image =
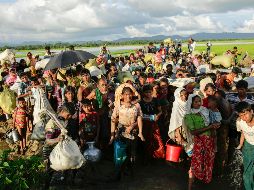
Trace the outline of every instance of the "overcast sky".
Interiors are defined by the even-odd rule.
[[[112,40],[125,37],[136,37],[158,35],[172,35],[174,34],[187,35],[199,32],[254,32],[254,0],[155,0],[74,0],[0,0],[0,42],[6,42],[39,41],[51,41],[59,40],[64,41],[83,40],[87,41],[92,40]]]

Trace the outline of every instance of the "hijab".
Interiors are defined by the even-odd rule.
[[[185,90],[184,88],[180,87],[176,89],[174,93],[175,101],[173,102],[173,106],[171,115],[169,129],[168,134],[171,139],[174,139],[175,135],[174,131],[178,128],[182,126],[182,124],[183,118],[186,113],[187,109],[187,102],[182,100],[181,97],[181,91]]]
[[[209,119],[209,113],[208,109],[202,106],[201,105],[198,109],[192,108],[193,98],[194,97],[198,96],[201,100],[201,104],[202,105],[202,99],[199,95],[195,94],[190,94],[187,101],[187,109],[186,114],[197,114],[199,113],[202,117],[204,120],[205,125],[208,126],[210,122]]]

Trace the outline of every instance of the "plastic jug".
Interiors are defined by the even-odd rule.
[[[86,160],[93,162],[98,162],[100,160],[101,156],[101,150],[99,150],[99,149],[95,147],[95,142],[93,141],[94,142],[89,142],[85,143],[89,146],[84,152],[84,156]]]

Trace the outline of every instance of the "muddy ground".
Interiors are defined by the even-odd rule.
[[[57,173],[55,174],[51,184],[51,189],[58,190],[63,190],[68,189],[79,190],[83,189],[88,190],[155,190],[187,190],[187,185],[188,177],[187,173],[189,165],[188,161],[180,163],[170,163],[163,160],[159,160],[144,166],[144,165],[139,162],[135,167],[135,171],[133,176],[127,174],[122,177],[120,181],[113,181],[111,180],[114,173],[114,166],[113,161],[110,156],[105,156],[100,162],[93,165],[89,164],[87,166],[80,169],[79,170],[75,180],[75,185],[70,185],[70,179],[67,179],[67,184],[61,184],[63,183],[60,179],[61,174]],[[214,178],[210,184],[203,184],[198,181],[195,182],[193,190],[200,190],[204,189],[208,190],[212,190],[216,189],[219,190],[223,189],[224,190],[231,189],[228,184],[229,184],[225,179],[221,178]]]
[[[70,177],[62,181],[60,179],[62,174],[56,171],[52,180],[50,190],[55,190],[119,190],[183,190],[187,189],[188,176],[187,173],[189,166],[189,161],[185,161],[181,163],[170,163],[163,160],[157,160],[146,165],[142,164],[142,159],[139,159],[136,164],[133,176],[129,174],[123,175],[120,181],[112,181],[112,177],[114,174],[113,151],[113,147],[108,147],[103,154],[102,160],[100,162],[93,164],[88,163],[78,171],[75,181],[75,185],[70,185]],[[229,187],[229,182],[224,178],[216,178],[216,176],[210,184],[203,184],[200,182],[196,181],[193,190],[197,189],[215,190],[213,189],[221,190],[234,189]],[[35,141],[29,141],[29,148],[25,156],[29,156],[37,154],[41,151],[41,144]],[[0,152],[4,149],[8,149],[9,147],[5,142],[0,140]],[[12,145],[13,150],[17,147]],[[3,127],[0,128],[3,132]]]

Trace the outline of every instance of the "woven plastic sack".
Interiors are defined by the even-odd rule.
[[[149,60],[150,61],[153,63],[155,62],[154,55],[155,54],[149,53],[145,54],[144,62],[145,60],[146,64]]]
[[[227,55],[220,55],[222,56],[218,56],[214,57],[211,61],[211,64],[216,65],[221,65],[226,68],[230,67],[232,63],[232,57]]]
[[[164,39],[164,43],[167,44],[172,44],[172,39],[170,38],[166,38],[168,39]]]
[[[75,141],[73,141],[70,137],[66,137],[66,138],[58,143],[54,148],[50,154],[49,158],[51,163],[50,167],[55,170],[58,171],[60,171],[72,169],[77,169],[81,167],[85,162],[85,159],[81,153],[79,148]]]
[[[85,65],[85,68],[88,69],[92,66],[98,67],[98,64],[95,59],[89,59],[88,63]]]
[[[65,81],[65,79],[66,69],[59,69],[59,71],[57,73],[57,79],[61,81]]]
[[[12,92],[9,88],[5,87],[4,88],[3,92],[0,93],[0,106],[3,110],[5,113],[9,114],[13,113],[12,112],[16,107],[16,97],[13,91]]]

